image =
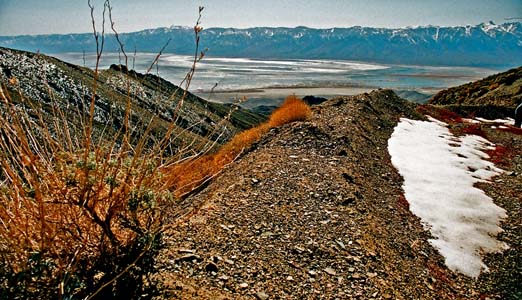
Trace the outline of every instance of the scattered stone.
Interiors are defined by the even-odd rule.
[[[337,246],[338,244],[340,248],[341,247],[344,251],[346,248],[343,242],[339,240],[336,240]]]
[[[324,269],[325,273],[327,273],[329,275],[334,276],[336,275],[336,271],[333,269],[329,267],[328,267]]]
[[[256,297],[260,300],[265,300],[269,298],[269,297],[266,293],[262,291],[258,291],[256,294]]]
[[[200,261],[201,259],[201,257],[197,255],[193,254],[186,254],[188,255],[184,255],[174,260],[177,261],[182,261],[187,262],[196,261]]]
[[[244,289],[248,288],[249,285],[247,285],[249,284],[244,282],[242,283],[238,286],[242,289]]]
[[[372,110],[382,111],[386,105],[373,101],[370,108],[356,102],[349,110],[343,110],[341,106],[328,113],[329,108],[319,107],[321,118],[328,117],[328,123],[314,116],[310,122],[298,123],[271,130],[255,148],[227,167],[206,189],[188,198],[186,204],[194,203],[195,217],[165,234],[172,246],[163,260],[167,265],[173,250],[183,246],[212,261],[219,267],[219,273],[212,277],[205,272],[207,264],[172,266],[165,271],[172,273],[175,279],[192,284],[197,292],[213,291],[220,295],[201,299],[234,299],[245,298],[260,299],[258,292],[268,293],[272,299],[415,299],[420,297],[428,299],[474,299],[478,295],[496,295],[494,288],[481,294],[482,286],[468,278],[448,271],[434,249],[428,242],[430,238],[417,218],[397,204],[401,191],[401,178],[389,160],[386,143],[396,121],[405,115],[374,115]],[[513,177],[506,173],[501,176],[505,183],[479,183],[499,187],[509,182],[513,185],[519,177]],[[328,164],[331,156],[342,150],[348,152],[333,166]],[[309,123],[318,123],[330,136],[318,131],[308,131]],[[339,205],[343,200],[352,196],[356,201],[347,206]],[[397,113],[401,106],[396,102],[386,106]],[[219,224],[233,224],[237,227],[230,232]],[[213,261],[217,254],[234,262]],[[508,214],[517,216],[516,207],[509,207]],[[253,178],[263,184],[263,189],[258,189]],[[304,132],[304,139],[290,134]],[[245,289],[239,287],[240,283],[248,283]],[[497,198],[508,197],[510,193],[504,193]],[[177,299],[186,299],[174,291]],[[353,123],[346,120],[346,115],[352,117]],[[340,136],[339,140],[332,140],[333,135]],[[342,176],[343,172],[349,172],[349,176]],[[311,161],[304,163],[303,156]],[[236,183],[232,190],[227,188]]]

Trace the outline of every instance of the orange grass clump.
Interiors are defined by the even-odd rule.
[[[173,166],[166,171],[166,176],[167,184],[175,190],[175,194],[179,197],[187,194],[217,174],[228,164],[235,160],[242,152],[246,148],[257,141],[267,132],[272,128],[296,121],[303,121],[307,119],[311,116],[312,112],[310,107],[300,99],[295,96],[288,96],[282,106],[275,110],[270,117],[269,121],[247,130],[240,133],[233,138],[226,144],[221,147],[217,153],[201,156],[186,162]]]
[[[310,117],[312,113],[310,107],[300,99],[293,95],[286,98],[282,106],[275,110],[270,117],[268,122],[270,127],[275,127],[292,122],[297,121],[303,121]]]

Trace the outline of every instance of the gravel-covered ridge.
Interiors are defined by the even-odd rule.
[[[235,163],[230,166],[201,193],[185,200],[190,214],[165,234],[167,246],[158,259],[159,273],[156,277],[161,289],[160,299],[461,299],[478,299],[481,292],[470,278],[452,272],[445,267],[442,258],[426,241],[429,237],[417,218],[410,213],[401,189],[402,179],[391,164],[387,149],[387,141],[400,117],[423,118],[415,112],[415,106],[399,98],[390,91],[381,90],[359,96],[335,98],[315,108],[313,118],[306,122],[292,124],[273,130]]]

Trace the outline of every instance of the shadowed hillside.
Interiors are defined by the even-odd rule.
[[[94,109],[95,135],[100,137],[102,133],[108,138],[124,126],[127,101],[130,99],[131,119],[135,125],[132,129],[135,140],[139,139],[149,122],[153,122],[152,130],[158,138],[166,129],[174,117],[179,133],[178,140],[173,140],[173,146],[185,144],[187,140],[196,140],[199,145],[215,140],[221,144],[241,130],[249,128],[263,121],[264,117],[238,107],[209,102],[189,93],[184,97],[182,105],[179,105],[184,93],[181,88],[157,76],[150,74],[140,74],[121,66],[112,65],[110,69],[101,71],[97,82],[96,93],[96,104]],[[75,132],[79,134],[82,130],[79,115],[87,114],[91,98],[94,72],[90,69],[66,63],[48,56],[3,48],[0,48],[0,80],[5,83],[10,96],[15,103],[43,111],[43,117],[51,119],[57,108],[68,114],[65,118],[73,120],[72,124],[76,127]]]
[[[489,76],[481,80],[444,90],[438,93],[430,100],[429,104],[444,105],[477,105],[475,106],[485,105],[502,106],[511,108],[515,108],[522,100],[522,66],[505,72]]]

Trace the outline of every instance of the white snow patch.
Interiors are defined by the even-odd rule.
[[[507,245],[496,240],[495,236],[503,230],[498,226],[500,219],[506,217],[505,210],[495,205],[492,200],[481,190],[472,186],[478,182],[485,181],[503,171],[484,159],[489,156],[481,150],[493,147],[491,143],[479,136],[469,135],[458,137],[451,134],[444,123],[433,119],[429,121],[416,121],[402,118],[388,142],[388,147],[392,162],[404,179],[403,188],[412,212],[421,218],[424,226],[435,237],[429,241],[444,257],[446,265],[451,269],[475,278],[480,274],[481,270],[487,270],[487,266],[481,261],[481,254],[505,249]]]
[[[480,124],[481,122],[479,120],[473,119],[463,118],[462,121],[468,123],[476,124]]]
[[[499,119],[491,120],[478,117],[477,117],[474,119],[480,122],[487,123],[499,123],[503,124],[510,125],[514,124],[514,120],[513,118]]]

